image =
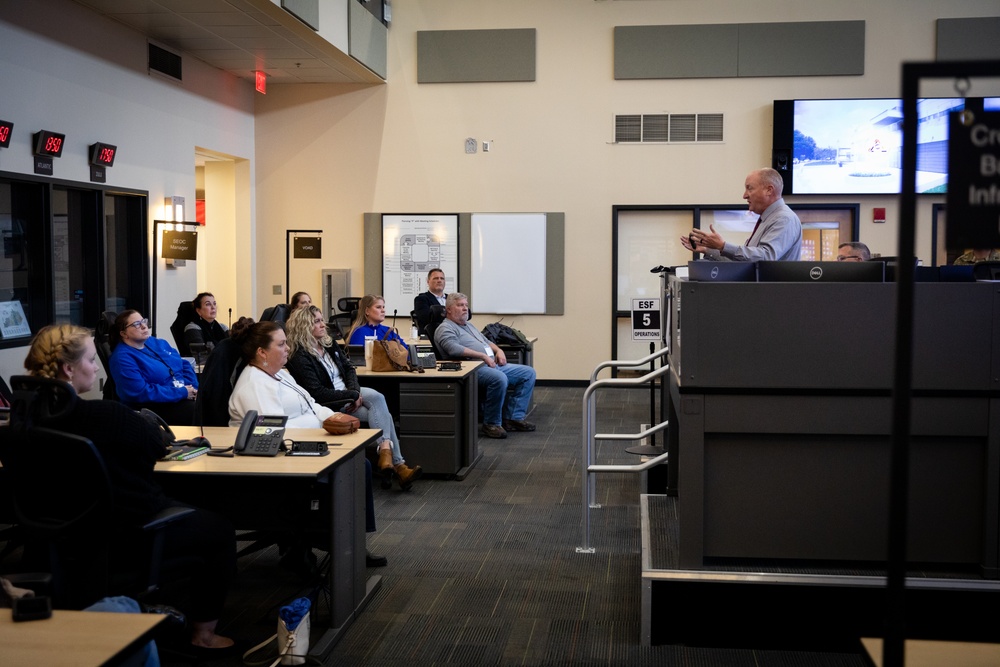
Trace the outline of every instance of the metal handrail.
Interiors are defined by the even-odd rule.
[[[601,370],[605,368],[631,368],[645,365],[669,353],[669,348],[664,347],[659,351],[651,354],[639,360],[632,361],[624,360],[611,360],[603,362],[595,368],[591,376],[591,382],[597,381],[597,377]]]
[[[603,368],[614,365],[628,367],[640,366],[666,354],[668,349],[664,349],[636,362],[604,362],[595,369],[591,383],[584,392],[583,407],[582,497],[583,545],[575,549],[579,553],[594,553],[594,548],[590,546],[590,509],[600,507],[593,502],[596,492],[596,481],[595,474],[599,472],[640,472],[666,461],[667,451],[641,464],[623,465],[593,465],[593,445],[596,440],[638,440],[665,429],[668,425],[667,421],[653,426],[639,434],[595,434],[596,408],[594,399],[598,390],[605,387],[621,387],[636,386],[652,382],[669,371],[667,364],[638,378],[616,378],[596,380],[597,373]]]

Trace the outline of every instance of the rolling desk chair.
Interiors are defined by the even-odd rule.
[[[195,320],[196,312],[190,301],[181,301],[177,309],[177,313],[175,319],[169,328],[173,336],[178,351],[182,357],[188,357],[193,355],[185,338],[184,330],[187,325]]]
[[[449,358],[443,354],[437,346],[434,340],[434,335],[438,326],[444,321],[446,310],[444,306],[436,305],[431,307],[430,312],[430,320],[425,326],[423,331],[426,335],[434,351],[435,355],[439,360]]]
[[[118,400],[113,378],[110,371],[110,358],[114,345],[110,337],[110,332],[117,314],[112,311],[104,311],[98,321],[95,331],[95,346],[106,375],[105,383],[103,389],[103,399],[108,400]]]
[[[116,526],[112,513],[113,493],[110,477],[101,455],[89,439],[35,425],[69,412],[79,399],[70,386],[60,381],[27,376],[16,376],[11,379],[14,390],[12,422],[0,448],[0,460],[8,474],[9,486],[15,519],[28,545],[26,552],[36,548],[51,572],[54,603],[59,608],[83,608],[110,594],[127,594],[137,597],[155,590],[160,579],[166,525],[192,514],[192,508],[172,507],[160,512],[139,529],[124,529]]]
[[[290,314],[290,307],[286,304],[281,303],[265,309],[261,315],[259,321],[272,321],[284,325]]]
[[[346,341],[355,317],[356,318],[360,297],[340,297],[337,302],[337,308],[339,312],[330,316],[329,322],[334,328],[333,335],[337,338]]]

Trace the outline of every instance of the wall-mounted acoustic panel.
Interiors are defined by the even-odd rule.
[[[863,75],[865,56],[865,21],[838,21],[834,22],[752,23],[739,25],[739,77],[809,76]]]
[[[417,74],[419,83],[515,82],[535,81],[536,59],[536,29],[497,29],[493,30],[469,30],[419,31],[417,35]]]
[[[314,30],[319,30],[319,0],[281,0],[281,7]]]
[[[979,17],[971,18],[937,19],[937,40],[936,59],[940,61],[963,60],[1000,60],[1000,17]]]
[[[349,55],[383,79],[387,77],[387,27],[370,12],[356,2],[350,1],[348,5],[349,11]]]
[[[641,26],[615,26],[614,73],[616,79],[650,79],[854,75],[864,74],[865,21],[839,21],[834,22],[760,23],[736,24]]]
[[[616,80],[635,79],[711,78],[738,76],[738,26],[734,24],[708,25],[616,26],[614,30],[614,75]]]

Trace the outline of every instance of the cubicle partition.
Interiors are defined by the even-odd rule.
[[[670,277],[665,302],[670,311],[669,447],[677,475],[680,568],[694,570],[718,565],[775,562],[841,563],[885,561],[889,524],[889,478],[895,307],[894,283],[702,283]],[[909,562],[937,564],[998,579],[998,534],[1000,494],[1000,284],[982,282],[916,284],[908,541]]]

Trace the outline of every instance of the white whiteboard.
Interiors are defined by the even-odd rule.
[[[472,236],[471,259],[471,290],[475,300],[470,305],[475,312],[500,314],[544,314],[546,305],[546,215],[542,213],[473,213],[471,217]]]

